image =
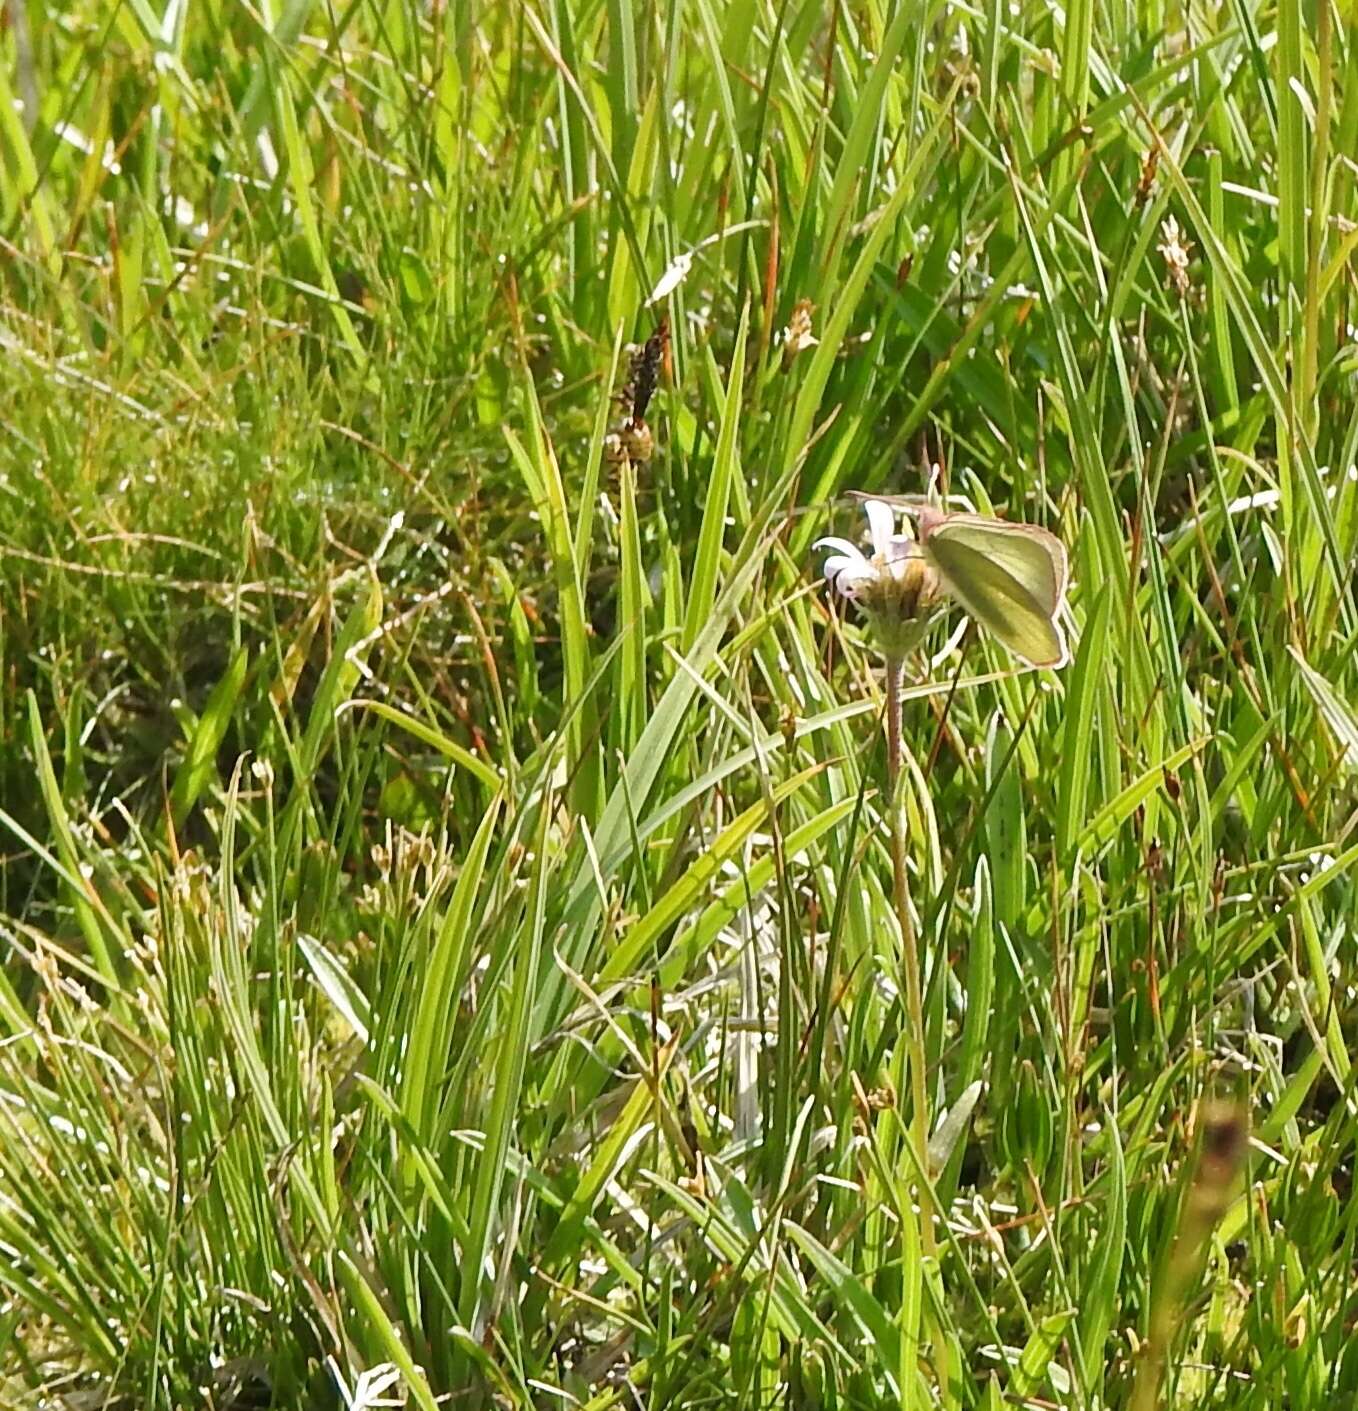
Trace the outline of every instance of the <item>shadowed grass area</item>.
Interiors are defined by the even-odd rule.
[[[858,1408],[1342,1407],[1355,1392],[1355,1154],[1358,404],[1354,397],[1358,52],[1348,10],[1300,5],[1012,5],[366,0],[10,3],[0,35],[0,949],[0,1403],[122,1407],[435,1405]],[[937,627],[907,673],[902,773],[924,1033],[910,1029],[892,871],[880,660],[819,584],[818,536],[861,532],[848,490],[920,493],[930,458],[979,510],[1049,527],[1070,549],[1069,667],[1021,673],[989,637]],[[625,459],[642,345],[666,319],[669,337],[645,419],[655,454]],[[917,1170],[907,1055],[925,1055],[929,1171]]]

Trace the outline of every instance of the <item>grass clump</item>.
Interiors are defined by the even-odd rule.
[[[1336,1406],[1354,1392],[1354,925],[1358,454],[1351,308],[1358,72],[1349,16],[1328,6],[1043,6],[440,4],[27,4],[0,31],[0,307],[6,431],[0,456],[0,1400],[89,1406],[450,1404],[813,1407],[1190,1404],[1240,1410]],[[905,681],[898,799],[890,799],[874,650],[815,584],[814,539],[857,531],[841,491],[917,490],[924,444],[977,507],[1055,531],[1070,551],[1069,668],[1021,675],[986,638],[931,635]],[[1205,1117],[1226,1087],[1249,1135],[1202,1205]],[[669,346],[637,441],[634,354],[666,319]],[[900,926],[887,815],[907,820],[908,926]],[[921,1172],[906,1054],[916,1050],[931,1124]],[[902,1000],[902,933],[918,943],[919,1023]]]

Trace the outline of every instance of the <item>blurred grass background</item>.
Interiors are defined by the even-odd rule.
[[[1302,1410],[1358,1393],[1355,1160],[1358,401],[1354,401],[1358,56],[1351,5],[946,3],[237,0],[8,1],[0,37],[0,940],[0,1398],[9,1406],[415,1406],[1120,1407],[1163,1361],[1162,1405]],[[817,585],[816,535],[859,532],[844,489],[919,492],[932,454],[976,505],[1052,528],[1071,547],[1073,664],[1021,676],[981,637],[914,671],[906,715],[912,883],[925,976],[936,1256],[912,1200],[899,931],[891,908],[878,661]],[[621,466],[602,454],[631,354],[668,317],[671,361],[649,413],[654,459]],[[1253,1137],[1194,1158],[1199,1100],[1224,1092]],[[794,351],[784,332],[805,299],[818,343]],[[647,308],[661,275],[694,250],[688,275]]]

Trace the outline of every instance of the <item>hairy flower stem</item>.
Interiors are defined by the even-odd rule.
[[[907,811],[900,778],[903,755],[901,734],[903,657],[895,654],[886,660],[886,717],[887,721],[889,813],[893,875],[893,901],[900,926],[908,1034],[907,1039],[912,1112],[911,1131],[920,1173],[928,1175],[929,1116],[927,1101],[925,1033],[918,939],[911,910],[906,859]],[[926,1179],[919,1180],[919,1202],[923,1253],[932,1256],[936,1251],[932,1202]]]

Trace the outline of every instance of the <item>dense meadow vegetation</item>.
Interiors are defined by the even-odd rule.
[[[1358,595],[1358,13],[1350,1],[982,0],[9,0],[0,49],[0,1405],[61,1407],[948,1408],[1342,1408],[1358,1398],[1358,1103],[1352,1060],[1358,1033]],[[1028,671],[953,610],[905,666],[900,783],[889,788],[882,659],[853,609],[826,591],[816,539],[860,536],[859,490],[920,495],[935,459],[951,495],[1056,533],[1069,548],[1068,666]],[[623,424],[654,373],[645,431]],[[893,819],[907,874],[893,885]]]

